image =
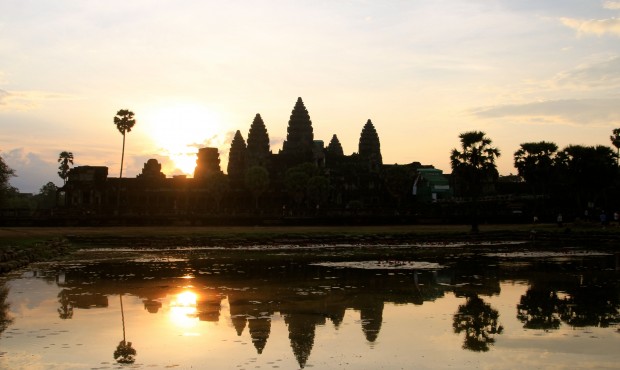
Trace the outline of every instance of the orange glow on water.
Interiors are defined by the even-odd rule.
[[[178,294],[170,303],[170,317],[171,321],[175,326],[186,329],[194,327],[198,324],[197,309],[197,294],[190,291],[185,291]]]

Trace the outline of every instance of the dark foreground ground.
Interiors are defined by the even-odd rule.
[[[230,248],[252,245],[279,245],[300,246],[312,244],[350,244],[370,246],[375,245],[397,245],[423,243],[436,243],[440,244],[458,242],[470,243],[499,242],[524,242],[513,247],[530,249],[545,246],[595,245],[620,250],[620,228],[617,224],[604,227],[597,224],[570,224],[560,227],[554,224],[520,225],[482,225],[479,233],[471,233],[468,225],[357,226],[275,227],[196,227],[182,226],[160,227],[22,227],[0,228],[0,273],[4,273],[34,262],[62,258],[79,249],[103,247],[157,248],[213,246]]]

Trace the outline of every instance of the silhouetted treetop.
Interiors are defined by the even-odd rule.
[[[114,118],[114,122],[117,128],[122,135],[131,131],[136,122],[134,116],[134,114],[131,110],[124,109],[119,110]]]
[[[63,151],[59,154],[58,163],[60,163],[59,168],[58,174],[65,184],[66,184],[68,178],[68,174],[71,167],[74,163],[74,157],[73,152]]]
[[[16,176],[14,170],[8,166],[2,157],[0,155],[0,204],[3,202],[9,192],[12,188],[9,182],[10,178]]]
[[[514,165],[517,170],[519,175],[536,191],[545,191],[549,186],[553,175],[555,158],[558,148],[555,143],[542,141],[540,142],[532,142],[520,144],[520,149],[514,153]]]
[[[610,137],[612,144],[617,150],[616,154],[617,158],[617,164],[620,164],[620,128],[615,128],[617,129],[613,129],[612,134]]]

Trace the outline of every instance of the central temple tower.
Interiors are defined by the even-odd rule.
[[[301,163],[313,161],[313,156],[314,138],[312,124],[309,114],[300,96],[294,107],[289,120],[287,131],[287,138],[284,142],[281,154],[289,165],[293,165]]]

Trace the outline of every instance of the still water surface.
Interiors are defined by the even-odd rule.
[[[527,252],[528,245],[418,246],[318,246],[309,248],[267,247],[228,249],[215,248],[164,250],[103,250],[82,252],[78,261],[39,265],[0,281],[0,369],[103,369],[126,368],[161,369],[286,369],[305,368],[328,369],[453,369],[576,368],[619,369],[620,361],[620,255],[607,250],[550,248]]]

